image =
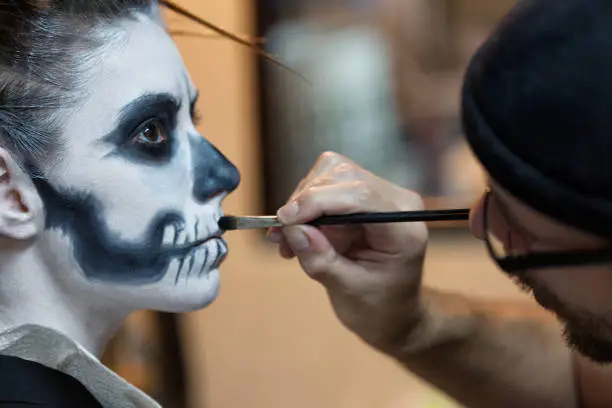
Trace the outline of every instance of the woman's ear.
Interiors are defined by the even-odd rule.
[[[44,230],[44,210],[42,201],[29,175],[17,163],[6,149],[0,148],[0,236],[16,240],[28,240],[34,238]]]

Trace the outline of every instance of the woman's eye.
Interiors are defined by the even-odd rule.
[[[165,143],[169,139],[165,132],[164,126],[160,122],[156,121],[150,121],[142,126],[137,132],[134,138],[134,142],[141,144],[150,145],[157,145]]]

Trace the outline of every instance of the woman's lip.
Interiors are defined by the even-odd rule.
[[[176,246],[168,248],[163,248],[161,252],[172,253],[181,253],[186,252],[206,244],[214,240],[219,240],[225,242],[223,238],[221,233],[216,233],[206,238],[202,239]]]
[[[204,239],[196,241],[190,244],[186,244],[187,247],[192,247],[192,248],[201,246],[205,244],[214,240],[219,240],[224,241],[221,235],[222,234],[216,234],[208,237]]]

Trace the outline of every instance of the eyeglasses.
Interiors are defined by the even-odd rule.
[[[509,273],[519,272],[529,269],[539,269],[556,267],[587,266],[606,264],[612,264],[612,247],[600,250],[582,250],[558,252],[538,252],[516,255],[509,253],[512,249],[500,243],[498,239],[491,232],[489,228],[490,214],[489,210],[492,193],[489,189],[485,194],[484,198],[483,215],[483,227],[485,235],[484,239],[489,253],[491,257],[501,269]],[[503,216],[509,229],[516,228],[506,215],[501,211]],[[511,240],[506,245],[512,246]],[[520,230],[518,234],[512,234],[520,236]],[[523,239],[529,239],[523,235]]]

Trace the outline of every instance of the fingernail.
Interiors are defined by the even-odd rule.
[[[298,211],[298,206],[297,202],[293,201],[279,209],[277,216],[282,220],[280,221],[289,221],[295,217],[297,215]]]
[[[272,243],[277,244],[278,244],[281,242],[282,238],[282,236],[280,232],[276,231],[269,231],[267,235],[267,240]]]
[[[289,245],[293,250],[301,252],[306,250],[310,247],[310,242],[308,238],[302,229],[297,227],[295,228],[287,228],[284,233],[285,233],[285,237]]]

